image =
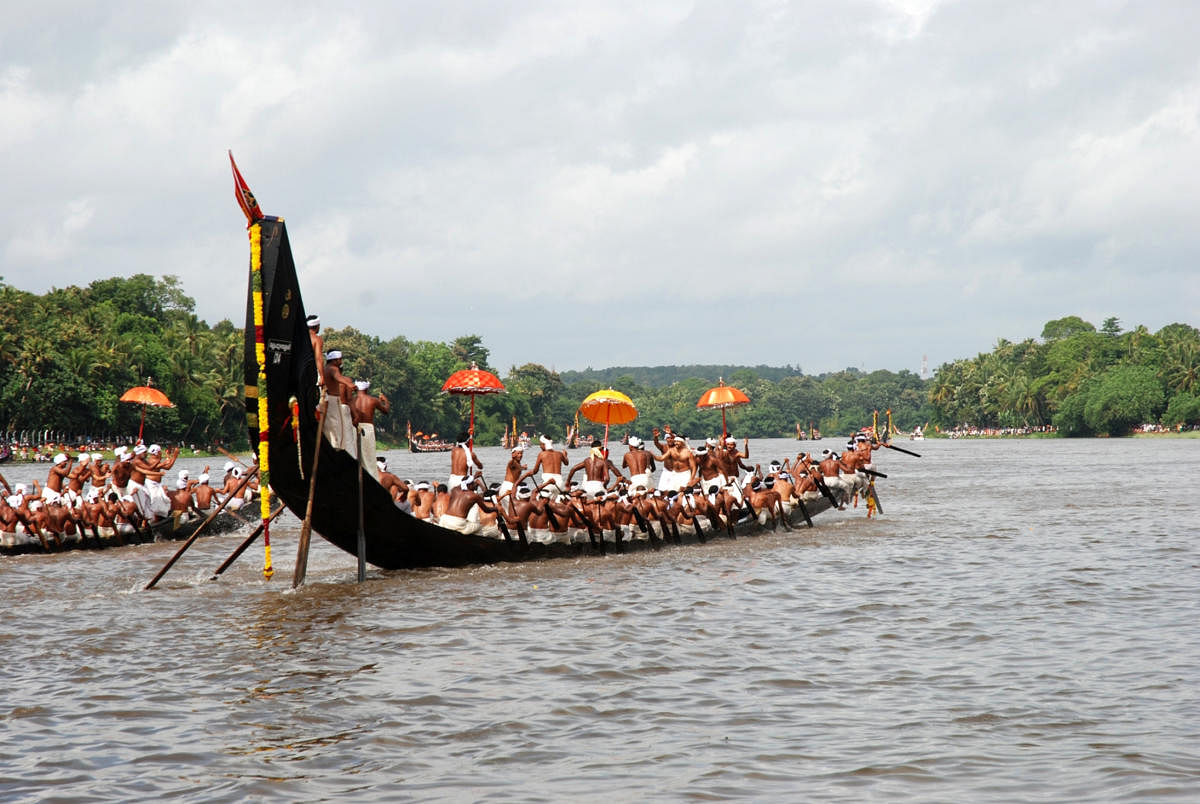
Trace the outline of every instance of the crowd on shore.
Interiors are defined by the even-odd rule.
[[[629,436],[621,465],[617,467],[600,441],[593,441],[585,459],[571,466],[567,451],[543,435],[535,461],[526,465],[524,446],[512,447],[502,482],[484,484],[482,463],[466,434],[461,433],[451,454],[448,479],[405,480],[388,471],[385,458],[375,458],[378,482],[390,492],[396,505],[413,516],[461,533],[545,543],[620,542],[635,539],[679,539],[681,533],[704,534],[723,530],[731,533],[740,522],[755,521],[761,526],[788,527],[797,508],[807,517],[805,505],[823,497],[840,509],[866,498],[868,514],[873,511],[873,452],[881,445],[864,432],[854,435],[841,453],[828,449],[762,465],[749,463],[749,440],[709,438],[698,444],[668,430],[654,430],[651,451],[639,437]]]
[[[255,471],[227,460],[222,478],[211,478],[208,466],[194,479],[185,468],[178,470],[172,481],[168,475],[179,455],[179,450],[138,443],[131,447],[117,445],[111,465],[102,452],[58,453],[52,456],[46,482],[18,483],[11,485],[0,475],[5,493],[0,499],[0,547],[17,548],[39,542],[45,550],[92,538],[100,542],[144,534],[151,528],[168,520],[175,527],[194,518],[206,515],[217,505],[236,510],[252,500],[259,491]]]
[[[1052,425],[1048,425],[1012,427],[980,427],[968,424],[963,424],[947,430],[938,430],[941,435],[952,439],[967,438],[991,438],[1056,433],[1058,429]]]

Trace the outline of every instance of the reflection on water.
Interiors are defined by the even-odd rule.
[[[1200,443],[1193,441],[930,441],[919,445],[920,460],[891,452],[880,457],[885,516],[868,522],[861,511],[822,514],[815,528],[655,552],[462,570],[374,571],[356,585],[354,558],[314,539],[307,586],[288,589],[298,522],[285,517],[271,530],[277,577],[263,582],[257,545],[215,583],[206,579],[245,534],[201,538],[152,593],[140,589],[178,546],[174,544],[0,559],[0,585],[8,606],[0,638],[8,679],[0,704],[6,753],[0,769],[0,799],[128,800],[132,796],[205,800],[329,798],[530,801],[725,798],[981,800],[1194,800],[1200,792],[1198,574],[1196,535]],[[445,455],[392,455],[389,463],[404,476],[443,473]],[[753,443],[760,456],[794,455],[796,441]],[[10,483],[43,476],[43,467],[6,467]],[[493,448],[482,453],[488,466],[500,467],[505,453]]]

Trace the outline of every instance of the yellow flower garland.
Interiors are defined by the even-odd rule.
[[[250,227],[249,234],[251,245],[252,298],[255,334],[255,352],[257,368],[257,394],[259,435],[258,452],[261,510],[264,527],[264,561],[263,574],[268,580],[273,574],[269,536],[266,526],[271,510],[269,479],[269,429],[265,348],[263,332],[264,324],[263,299],[261,224],[256,223]]]

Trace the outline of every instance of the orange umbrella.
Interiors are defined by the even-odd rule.
[[[471,396],[470,426],[468,433],[468,445],[473,447],[475,396],[480,394],[499,393],[505,392],[505,388],[500,379],[490,372],[478,368],[477,364],[473,362],[470,368],[453,373],[444,383],[441,390],[445,393]]]
[[[142,405],[141,422],[139,428],[139,441],[141,441],[144,428],[145,410],[147,405],[167,407],[175,407],[164,393],[150,386],[137,386],[129,389],[120,396],[119,401],[136,403]]]
[[[705,392],[700,398],[697,404],[697,408],[720,408],[722,412],[722,438],[727,437],[726,418],[725,409],[736,406],[747,404],[751,401],[743,392],[734,387],[724,385],[723,379],[719,379],[719,384]]]
[[[623,424],[633,421],[638,415],[637,408],[628,396],[612,389],[606,389],[595,392],[584,399],[579,409],[582,414],[591,421],[605,424],[604,444],[607,451],[607,441],[610,423]]]

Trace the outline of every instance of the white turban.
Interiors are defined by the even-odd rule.
[[[366,380],[355,380],[355,387],[360,391],[366,391],[370,385],[370,381]]]
[[[550,448],[553,444],[553,440],[547,436],[543,435],[539,439],[540,443],[547,448]]]
[[[342,358],[342,352],[339,350],[331,350],[325,354],[325,359],[330,361]]]
[[[635,436],[630,436],[627,442],[628,446],[634,448],[638,448],[642,446],[642,442],[641,439]]]
[[[57,453],[53,459],[53,463],[57,465],[66,461],[68,459],[64,453]]]
[[[319,316],[315,315],[309,315],[306,320],[307,322],[307,326],[311,328],[320,325],[320,320]]]

